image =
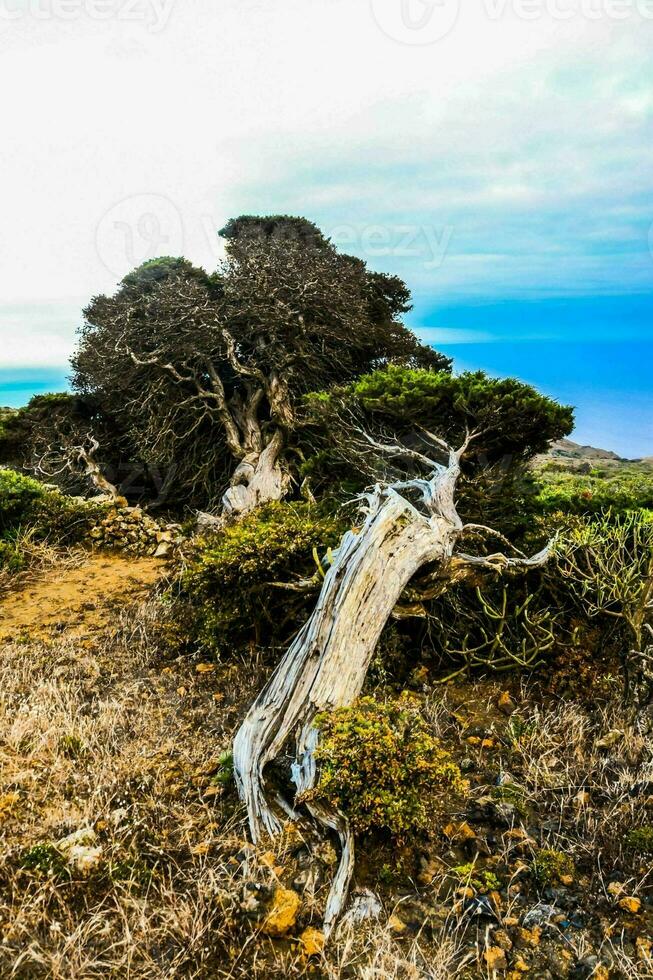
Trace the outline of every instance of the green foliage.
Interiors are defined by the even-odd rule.
[[[0,567],[10,572],[20,571],[25,565],[24,548],[30,542],[47,541],[58,544],[71,544],[82,540],[99,519],[103,510],[102,506],[67,496],[57,491],[49,489],[34,479],[8,469],[0,469]]]
[[[399,320],[410,305],[407,286],[395,277],[369,271],[362,259],[342,254],[310,221],[283,215],[245,216],[229,221],[223,230],[227,257],[211,275],[184,259],[167,257],[145,263],[126,276],[113,296],[96,296],[87,307],[78,349],[73,359],[73,388],[87,400],[92,400],[119,430],[122,457],[174,476],[165,487],[177,504],[207,506],[218,501],[237,463],[264,441],[253,436],[283,431],[283,469],[295,471],[294,434],[296,407],[306,392],[348,382],[380,364],[395,361],[447,370],[451,361],[420,342]]]
[[[491,870],[477,868],[475,863],[471,862],[452,867],[450,872],[462,883],[470,886],[478,891],[485,892],[499,890],[502,886],[501,880]]]
[[[562,852],[551,849],[543,849],[537,853],[531,864],[531,870],[534,877],[540,887],[545,887],[564,876],[574,875],[575,869],[573,860]]]
[[[639,828],[633,829],[626,834],[625,841],[626,847],[630,850],[638,854],[653,855],[653,826],[646,825]]]
[[[353,381],[349,386],[313,393],[303,400],[307,422],[301,447],[307,460],[304,470],[316,492],[336,492],[347,483],[352,491],[378,479],[401,479],[403,474],[426,468],[398,452],[390,454],[375,450],[361,434],[362,430],[381,443],[407,446],[441,462],[444,452],[428,437],[429,432],[455,447],[463,443],[467,429],[476,433],[464,458],[458,496],[459,512],[466,521],[491,524],[508,534],[525,529],[529,520],[519,515],[538,490],[524,463],[536,453],[543,451],[551,440],[571,431],[573,412],[514,379],[492,379],[480,371],[456,376],[444,371],[391,364]]]
[[[349,817],[355,831],[361,832],[376,828],[389,830],[395,837],[403,837],[411,831],[430,829],[445,799],[450,803],[451,794],[462,792],[464,785],[459,768],[433,735],[413,702],[406,698],[382,704],[371,698],[362,698],[352,706],[319,714],[314,722],[321,735],[316,753],[319,775],[317,785],[306,795],[306,799],[323,800]]]
[[[546,449],[550,441],[570,432],[573,424],[573,410],[542,395],[530,386],[511,378],[495,380],[481,371],[453,375],[391,365],[386,368],[362,377],[351,386],[350,391],[366,412],[408,427],[416,423],[434,431],[452,443],[462,442],[466,423],[472,430],[483,430],[473,448],[476,454],[482,454],[491,462],[507,456],[517,459],[527,458]]]
[[[24,551],[21,545],[21,537],[12,535],[9,539],[0,539],[0,570],[6,571],[12,574],[19,572],[25,567],[26,561]]]
[[[613,469],[604,473],[597,471],[585,475],[547,467],[538,474],[539,492],[534,501],[534,510],[547,514],[559,511],[574,515],[597,514],[609,510],[616,515],[643,508],[653,510],[653,468],[633,465]]]
[[[456,665],[454,670],[446,679],[480,670],[498,673],[513,670],[533,669],[542,665],[555,643],[556,614],[542,596],[536,574],[530,578],[521,577],[512,581],[487,579],[482,586],[463,582],[454,585],[428,610],[442,627],[434,631],[434,648],[442,659]]]
[[[40,843],[24,850],[21,854],[19,860],[19,867],[45,877],[68,880],[71,876],[70,867],[64,857],[52,843]]]
[[[653,514],[644,510],[619,515],[603,514],[597,517],[577,517],[569,522],[556,547],[556,565],[558,574],[564,579],[570,592],[589,618],[608,616],[622,620],[629,631],[631,643],[641,650],[643,628],[653,610]]]
[[[41,484],[35,480],[8,469],[0,470],[0,535],[5,533],[31,521],[36,517],[46,496],[46,492]]]
[[[337,545],[348,524],[341,518],[317,506],[306,503],[275,503],[260,508],[243,519],[199,543],[191,556],[182,587],[197,609],[198,637],[206,647],[216,652],[252,642],[279,642],[297,627],[299,616],[322,581],[313,552],[322,559],[328,549]],[[274,586],[274,582],[298,586],[299,590]],[[300,585],[308,579],[309,586]]]

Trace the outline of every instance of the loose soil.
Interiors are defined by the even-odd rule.
[[[7,594],[0,601],[0,641],[16,640],[28,635],[31,640],[45,639],[55,633],[73,635],[82,637],[96,632],[112,621],[115,604],[138,600],[162,577],[165,567],[164,561],[148,557],[137,558],[118,555],[89,555],[80,565],[47,571],[29,581],[18,591]]]

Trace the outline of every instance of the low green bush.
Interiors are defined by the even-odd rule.
[[[342,518],[315,505],[298,502],[268,504],[196,545],[182,583],[182,590],[196,608],[198,637],[203,646],[215,652],[253,643],[282,643],[298,627],[301,615],[314,599],[324,573],[322,563],[329,549],[336,546],[348,525]],[[312,578],[314,587],[306,585]]]
[[[534,858],[531,865],[531,870],[535,879],[540,886],[544,887],[564,877],[573,875],[575,871],[574,862],[570,857],[562,852],[551,849],[543,849]]]
[[[545,514],[561,511],[570,514],[596,514],[609,510],[617,514],[640,509],[653,510],[653,468],[632,466],[621,468],[605,474],[598,472],[583,474],[546,470],[539,474],[540,489],[533,505],[536,511]]]
[[[637,854],[653,855],[653,826],[647,825],[642,827],[633,829],[626,834],[625,841],[626,847]]]
[[[64,545],[74,544],[82,540],[101,517],[105,508],[95,503],[68,496],[50,488],[29,477],[9,469],[0,469],[0,569],[11,572],[20,571],[26,564],[25,551],[27,544],[47,541],[53,544]]]
[[[38,481],[8,469],[1,469],[0,474],[0,534],[16,529],[18,526],[27,524],[35,520],[46,494],[46,490]]]
[[[319,776],[315,787],[303,799],[322,801],[348,816],[355,833],[375,829],[386,829],[399,839],[414,831],[432,829],[446,802],[450,806],[452,793],[462,793],[464,785],[459,768],[433,735],[413,700],[403,697],[396,702],[380,703],[371,698],[362,698],[353,706],[319,714],[314,722],[321,735],[316,753]]]

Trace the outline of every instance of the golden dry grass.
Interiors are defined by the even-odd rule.
[[[453,916],[438,936],[427,930],[397,940],[387,922],[392,913],[403,914],[388,889],[379,888],[383,906],[380,917],[357,924],[345,919],[324,953],[307,959],[296,936],[273,940],[262,934],[259,919],[249,914],[243,891],[248,882],[271,888],[290,881],[292,837],[277,842],[273,857],[246,848],[244,817],[231,787],[223,792],[214,776],[244,708],[262,683],[266,668],[255,661],[205,665],[190,657],[171,657],[160,644],[165,600],[156,598],[114,614],[112,626],[90,642],[67,633],[40,641],[5,644],[0,659],[0,977],[41,980],[253,978],[318,977],[330,980],[437,980],[492,976],[483,963],[483,949],[493,941],[487,926],[468,928]],[[516,715],[502,719],[492,766],[514,767],[527,805],[541,811],[545,828],[540,845],[564,850],[591,870],[589,902],[607,895],[606,855],[619,856],[619,835],[642,819],[641,811],[653,773],[646,742],[613,707],[597,711],[566,700],[544,706],[525,688]],[[482,749],[467,747],[460,714],[494,719],[498,684],[470,685],[455,704],[439,689],[425,700],[424,709],[436,735],[485,763]],[[30,867],[25,857],[81,828],[93,828],[102,857],[91,874]],[[611,976],[639,980],[653,976],[650,966],[628,951],[618,927],[601,942],[615,966]],[[319,926],[324,891],[303,894],[302,921]],[[595,948],[583,932],[571,934],[567,944],[577,959]],[[627,883],[630,895],[646,894],[648,873],[634,871]],[[624,732],[608,753],[599,747],[600,738],[612,731]],[[518,889],[502,914],[518,912]],[[420,897],[435,897],[439,882],[433,881]],[[513,860],[514,844],[506,840],[504,860]],[[471,795],[488,792],[486,785],[471,786]],[[585,792],[594,805],[578,803]]]

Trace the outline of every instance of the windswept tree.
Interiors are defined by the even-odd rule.
[[[115,499],[119,496],[116,487],[109,478],[120,455],[120,434],[95,401],[66,393],[33,396],[28,404],[11,415],[0,430],[0,462],[32,474],[42,480],[54,483],[68,493],[87,493],[90,487]],[[97,456],[102,442],[103,454]]]
[[[183,259],[157,259],[127,275],[114,296],[97,296],[87,308],[79,348],[74,359],[76,389],[95,396],[120,421],[148,464],[174,469],[177,498],[193,504],[214,504],[222,487],[222,511],[237,516],[264,502],[283,498],[292,478],[291,451],[299,398],[306,393],[344,383],[392,361],[438,370],[449,370],[448,360],[420,343],[399,319],[409,308],[409,293],[401,280],[369,271],[361,260],[338,252],[316,227],[304,219],[243,217],[230,221],[221,233],[226,241],[226,259],[212,276]]]
[[[548,548],[531,558],[512,547],[502,534],[482,525],[463,522],[456,507],[457,485],[463,468],[474,453],[499,454],[507,449],[523,458],[545,446],[547,440],[570,432],[573,413],[516,381],[496,381],[478,374],[439,378],[427,372],[393,369],[364,378],[349,389],[321,397],[317,401],[332,418],[344,417],[342,455],[367,454],[367,467],[378,476],[376,485],[363,495],[360,526],[346,533],[331,559],[316,606],[242,723],[234,742],[234,767],[241,796],[246,803],[253,839],[278,832],[287,813],[295,813],[301,819],[302,804],[318,824],[339,833],[342,855],[327,905],[325,927],[329,930],[342,909],[353,867],[353,836],[345,815],[329,810],[311,794],[318,774],[316,716],[321,712],[348,706],[359,696],[380,635],[407,584],[427,566],[453,578],[464,568],[484,568],[499,573],[509,569],[531,568],[547,561]],[[286,801],[266,789],[265,767],[274,760],[281,768],[290,753],[293,760],[290,773],[296,793]],[[498,538],[503,551],[488,553],[487,542]]]

